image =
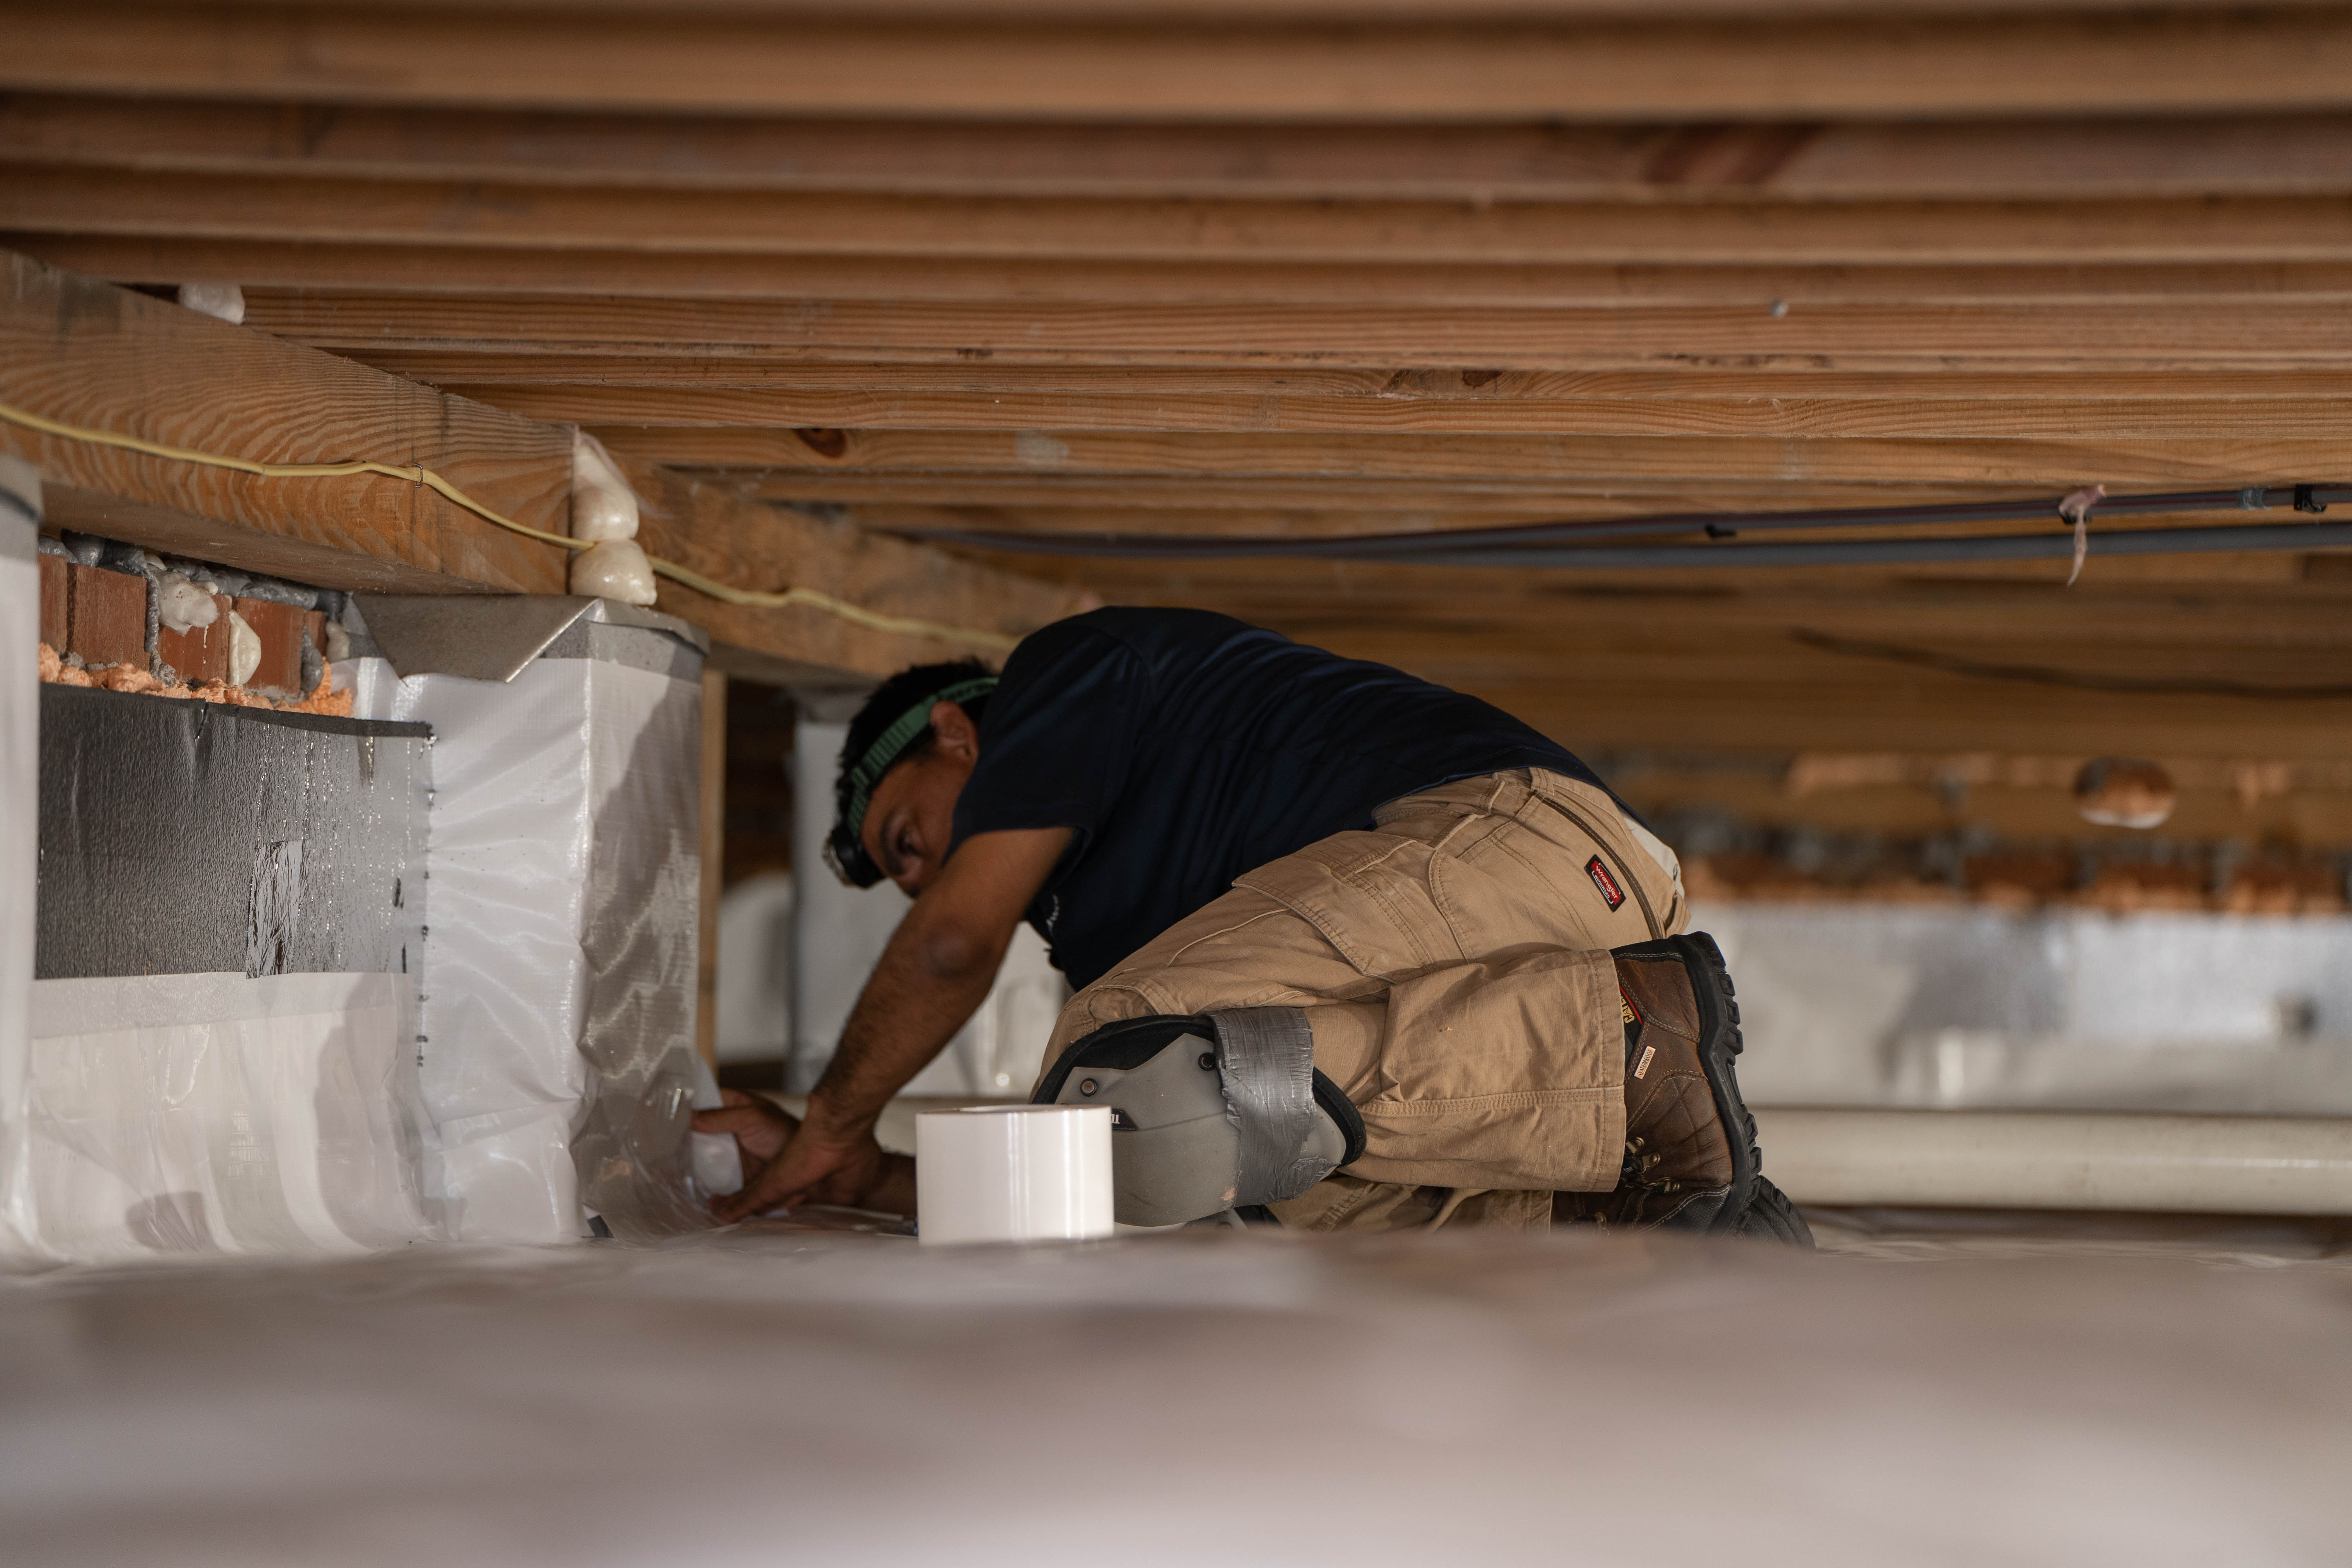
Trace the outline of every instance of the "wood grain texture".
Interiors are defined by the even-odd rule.
[[[655,551],[747,586],[809,585],[891,612],[1018,633],[1100,595],[1122,602],[1207,605],[1490,697],[1582,750],[1991,749],[2352,761],[2345,702],[2095,689],[2117,675],[2284,687],[2352,683],[2352,552],[2093,560],[2071,590],[2061,562],[1656,573],[1446,570],[1332,561],[1097,561],[923,549],[895,528],[1314,535],[1690,511],[2049,498],[2084,481],[2146,489],[2352,479],[2352,11],[2336,4],[2236,8],[2189,0],[877,0],[854,16],[808,1],[489,0],[417,12],[367,0],[164,6],[98,3],[77,11],[0,4],[0,234],[38,256],[129,283],[236,282],[259,331],[423,383],[530,428],[578,421],[603,434],[646,488]],[[663,585],[663,602],[717,635],[716,668],[841,684],[961,648],[860,631],[818,613],[735,610]],[[61,488],[51,500],[217,531],[228,543],[475,586],[425,554],[396,562],[212,521],[186,497],[131,503]],[[1962,674],[1960,667],[2042,668],[2046,681]]]
[[[569,434],[143,297],[7,255],[0,265],[0,401],[75,425],[257,460],[301,463],[362,458],[428,467],[518,521],[563,531],[571,486]],[[564,552],[498,529],[422,488],[373,476],[321,479],[268,479],[49,437],[0,423],[0,447],[33,460],[49,479],[507,591],[561,592]]]
[[[1096,117],[1623,121],[2310,110],[2352,105],[2352,18],[2333,8],[2149,10],[1943,16],[1633,17],[1473,25],[1458,18],[1231,26],[1083,19],[940,20],[910,31],[890,19],[614,12],[583,15],[555,29],[535,16],[478,11],[439,15],[428,28],[393,7],[279,8],[99,4],[63,7],[18,1],[0,12],[0,85],[37,90],[469,106],[1065,118]]]
[[[261,290],[247,294],[247,322],[311,347],[378,353],[399,347],[479,353],[500,343],[535,355],[580,351],[677,359],[674,345],[689,343],[715,378],[727,359],[874,363],[1344,367],[1562,371],[1781,367],[1793,370],[2143,370],[2337,367],[2352,349],[2352,314],[2336,297],[2202,300],[2152,310],[2139,301],[1789,305],[1625,305],[1542,310],[1281,305],[1106,305],[1085,301],[1012,304],[857,301],[677,301],[637,299],[509,298]]]
[[[647,552],[730,584],[772,591],[797,585],[834,595],[871,610],[1018,637],[1088,603],[1083,592],[972,565],[940,551],[866,533],[849,523],[784,511],[667,469],[628,461],[624,468],[644,502],[638,539]],[[875,631],[814,608],[761,609],[728,605],[663,578],[658,606],[703,626],[715,638],[757,653],[851,675],[878,679],[911,663],[971,655],[971,645]]]
[[[691,190],[858,190],[903,194],[1486,201],[1675,199],[1706,196],[1893,199],[2336,194],[2352,185],[2352,121],[2338,115],[1961,122],[1579,125],[1202,124],[898,121],[680,115],[654,118],[385,107],[88,99],[28,94],[0,101],[0,164],[178,174],[321,175]]]
[[[2267,378],[2269,394],[2225,395],[2175,376],[2174,395],[2139,399],[2118,395],[2105,379],[2046,377],[2028,397],[1969,397],[1939,378],[1886,376],[1874,395],[1822,394],[1801,374],[1783,378],[1777,392],[1701,396],[1663,388],[1648,395],[1417,395],[1402,389],[1352,397],[1280,390],[1184,394],[1118,390],[1116,372],[1096,391],[814,390],[730,387],[457,384],[446,390],[533,418],[594,426],[627,426],[645,432],[729,427],[812,430],[1266,432],[1406,436],[1468,434],[1937,439],[1972,443],[2011,438],[2070,441],[2175,439],[2205,443],[2298,439],[2341,441],[2352,428],[2352,395],[2315,396],[2293,376]]]
[[[1937,582],[1867,569],[1836,569],[1741,587],[1698,574],[1617,574],[1600,581],[1539,574],[1475,590],[1464,584],[1440,604],[1390,570],[1255,605],[1255,617],[1319,647],[1391,663],[1498,702],[1577,749],[1642,748],[1672,752],[1844,747],[1864,735],[1907,736],[1903,745],[2031,751],[2042,740],[2130,755],[2279,756],[2340,759],[2352,755],[2344,723],[2352,704],[2124,693],[1979,679],[1831,654],[1795,640],[1794,628],[1819,627],[1996,662],[2094,674],[2179,670],[2285,686],[2340,683],[2352,674],[2352,639],[2339,591],[2279,583],[2138,583],[2099,575],[2069,591],[2061,574],[2028,583],[1974,576]]]
[[[478,594],[502,591],[467,578],[275,531],[68,484],[47,483],[43,491],[47,521],[55,526],[236,569],[341,591],[425,594]]]
[[[124,283],[223,282],[277,289],[446,295],[564,294],[688,300],[1079,301],[1159,305],[1273,304],[1544,308],[1636,303],[1736,304],[1877,302],[1964,304],[1989,301],[2137,300],[2159,310],[2179,300],[2352,296],[2352,262],[2276,259],[2195,263],[2065,260],[2022,264],[1498,263],[1479,258],[1433,264],[1337,260],[1185,261],[887,255],[751,256],[693,249],[656,252],[593,247],[507,247],[373,243],[329,236],[303,244],[145,233],[40,233],[0,227],[0,245],[70,269]]]
[[[1579,480],[1738,481],[1767,486],[1827,481],[1943,482],[2071,488],[2095,479],[2115,486],[2230,488],[2260,482],[2352,482],[2352,439],[2341,433],[2310,440],[2265,437],[2073,439],[1855,437],[1832,439],[1736,436],[1391,435],[1063,430],[872,430],[809,432],[760,428],[656,428],[607,426],[594,431],[613,449],[675,466],[866,473],[1171,475],[1302,480]]]
[[[432,468],[489,504],[550,532],[567,531],[572,435],[161,302],[10,257],[8,307],[0,310],[0,400],[69,423],[265,461],[311,462],[362,457]],[[332,587],[404,587],[415,591],[563,592],[566,552],[496,529],[419,487],[379,478],[267,479],[49,437],[0,423],[0,447],[31,458],[52,482],[52,522]],[[898,541],[864,541],[852,527],[795,519],[649,470],[638,479],[661,507],[642,535],[648,549],[732,583],[754,573],[761,586],[825,584],[842,597],[922,619],[1028,630],[1070,595]],[[815,611],[740,610],[695,596],[690,616],[747,649],[851,675],[887,674],[923,642],[859,630]]]
[[[1630,17],[1694,22],[1721,18],[1965,16],[1982,14],[2096,16],[2107,11],[2197,11],[2212,9],[2212,0],[860,0],[859,14],[904,21],[982,23],[990,21],[1084,18],[1134,23],[1172,24],[1208,21],[1336,21],[1353,25],[1391,22],[1463,24],[1514,20],[1554,23]],[[469,10],[522,16],[596,15],[657,16],[671,14],[658,0],[473,0]],[[704,16],[799,20],[837,17],[841,0],[697,0],[694,11]],[[2336,0],[2273,0],[2270,9],[2328,5]],[[313,8],[340,5],[376,7],[383,0],[309,0]]]
[[[1271,406],[1381,404],[1469,410],[1527,400],[1578,406],[1666,403],[1732,407],[1781,400],[1817,400],[1827,406],[1897,408],[1948,403],[2022,408],[2055,405],[2285,404],[2352,398],[2352,371],[2316,366],[2283,371],[2215,369],[2191,376],[2087,365],[2059,372],[1988,372],[1963,366],[1932,372],[1860,372],[1720,366],[1612,371],[1530,371],[1429,367],[1117,365],[885,363],[654,357],[650,355],[390,348],[353,355],[439,386],[478,384],[499,398],[531,387],[553,395],[677,391],[677,406],[688,412],[741,394],[835,398],[851,410],[861,394],[880,412],[900,398],[940,399],[943,412],[968,399],[1004,397],[1009,407],[1050,398],[1080,412],[1098,399],[1158,399],[1181,409],[1190,399],[1253,399]]]
[[[1818,482],[1778,488],[1748,483],[1705,486],[1689,480],[1482,478],[1468,481],[1389,478],[1368,479],[1136,474],[862,473],[835,470],[708,469],[698,475],[768,500],[858,504],[876,502],[962,509],[975,517],[1007,508],[1084,509],[1098,515],[1130,511],[1128,526],[1150,530],[1155,511],[1331,510],[1391,514],[1392,527],[1412,526],[1397,518],[1481,515],[1493,521],[1583,516],[1597,503],[1612,517],[1632,510],[1722,510],[1798,507],[1856,507],[1931,500],[2016,499],[2015,485],[1830,484]]]
[[[0,186],[0,229],[82,234],[161,234],[224,239],[702,251],[783,256],[855,253],[1149,260],[1605,264],[2205,262],[2352,260],[2352,216],[2334,195],[2153,196],[2101,201],[1604,202],[1087,198],[621,189],[446,180],[375,180],[17,167]]]

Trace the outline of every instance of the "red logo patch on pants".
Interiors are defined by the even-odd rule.
[[[1586,870],[1612,913],[1624,903],[1626,896],[1600,857],[1596,856],[1588,862]]]

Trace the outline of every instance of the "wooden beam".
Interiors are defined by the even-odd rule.
[[[1563,603],[1587,594],[1620,595],[1633,601],[1731,598],[1766,592],[1870,592],[1895,595],[1913,585],[2053,588],[2064,584],[2064,559],[1876,566],[1617,570],[1522,568],[1516,581],[1501,569],[1403,567],[1359,561],[1111,561],[971,552],[972,559],[1010,564],[1084,584],[1112,603],[1198,604],[1248,618],[1284,622],[1345,605],[1407,625],[1427,625],[1474,642],[1500,640],[1521,611],[1505,607],[1520,600],[1559,615]],[[2350,555],[2252,552],[2106,558],[2091,567],[2101,585],[2260,593],[2323,586],[2341,598]],[[2325,582],[2311,574],[2319,564],[2340,570]]]
[[[354,355],[446,386],[478,383],[502,396],[532,386],[567,395],[607,388],[624,397],[649,390],[677,390],[679,408],[693,409],[696,395],[841,397],[862,392],[884,401],[903,397],[1067,398],[1076,408],[1097,397],[1249,397],[1308,404],[1394,401],[1412,405],[1470,405],[1543,399],[1575,404],[1666,402],[1733,405],[1776,398],[1812,398],[1838,405],[1977,405],[2270,403],[2352,396],[2352,371],[2316,366],[2277,371],[2215,369],[2191,376],[2089,367],[2063,372],[1987,372],[1963,368],[1917,374],[1717,367],[1585,372],[1416,367],[1120,365],[885,363],[650,357],[646,355],[392,348]]]
[[[1146,529],[1155,510],[1315,510],[1438,516],[1538,519],[1581,516],[1588,502],[1662,511],[1823,506],[1854,507],[1943,500],[2016,499],[2016,485],[1914,485],[1807,483],[1770,489],[1754,484],[1703,486],[1689,480],[1483,478],[1473,480],[1244,478],[1219,475],[993,473],[921,474],[708,469],[698,476],[761,500],[783,503],[868,503],[982,509],[1082,509],[1100,513],[1127,510]]]
[[[431,390],[166,303],[7,255],[0,257],[0,401],[67,423],[261,461],[304,463],[359,458],[428,467],[504,514],[541,530],[565,531],[570,491],[570,433]],[[56,482],[508,592],[562,592],[565,552],[494,527],[423,488],[376,477],[285,479],[257,478],[40,436],[0,422],[0,449],[29,458]]]
[[[515,395],[611,397],[609,423],[634,422],[620,411],[677,410],[677,423],[693,423],[697,411],[727,412],[737,395],[778,400],[744,408],[834,410],[865,418],[775,421],[807,426],[900,423],[892,411],[934,401],[945,423],[970,423],[970,400],[1003,399],[1007,409],[1066,407],[1072,427],[1087,427],[1095,402],[1109,399],[1113,421],[1125,405],[1150,399],[1181,411],[1195,400],[1255,399],[1273,416],[1288,410],[1387,404],[1476,417],[1474,409],[1524,401],[1558,403],[1565,408],[1687,405],[1696,410],[1744,408],[1778,399],[1836,408],[1903,410],[1948,404],[2028,408],[2116,405],[2257,405],[2285,416],[2291,405],[2352,398],[2352,372],[2308,366],[2288,371],[2205,370],[2194,375],[2087,367],[2063,372],[1850,373],[1770,368],[1708,368],[1584,372],[1433,368],[1188,366],[812,362],[396,349],[353,353],[352,358],[446,388],[478,386],[491,403]],[[640,405],[631,400],[655,391],[679,396]],[[1006,418],[997,425],[1049,423]]]
[[[861,502],[837,510],[869,531],[919,537],[940,531],[984,530],[1034,536],[1042,545],[1056,536],[1130,532],[1171,537],[1266,536],[1305,539],[1402,531],[1436,531],[1541,521],[1600,521],[1668,512],[1720,510],[1727,492],[1687,485],[1677,491],[1656,486],[1631,495],[1578,494],[1519,516],[1490,510],[1408,509],[1400,501],[1384,510],[1313,506],[1219,509],[1185,504],[1179,492],[1154,496],[1151,504],[1046,507]],[[1260,581],[1260,561],[1198,561],[1057,557],[1046,552],[1033,558],[1032,571],[1059,575],[1076,567],[1109,584],[1165,571],[1229,573],[1241,586]],[[1886,489],[1849,486],[1786,491],[1793,504],[1851,505],[1885,498]],[[1920,486],[1904,492],[1906,499],[1985,500],[1986,488]],[[1454,595],[1425,576],[1406,579],[1412,591],[1449,602]],[[1509,584],[1486,582],[1475,575],[1465,580],[1465,593],[1506,592]],[[1288,563],[1264,580],[1265,593],[1283,594],[1281,573],[1306,563]]]
[[[1078,19],[1165,26],[1207,22],[1284,22],[1496,24],[1501,22],[1559,24],[1627,18],[1690,22],[1726,18],[1963,16],[1998,13],[2052,13],[2087,16],[2119,10],[2188,12],[2211,9],[2212,0],[860,0],[859,14],[906,22]],[[720,16],[816,20],[837,18],[840,0],[698,0],[697,13]],[[565,12],[603,16],[667,14],[656,0],[561,0]],[[490,14],[544,16],[551,0],[475,0],[469,9]],[[2331,5],[2335,0],[2271,0],[2271,8]]]
[[[1192,19],[936,19],[917,29],[890,17],[681,14],[667,8],[583,14],[555,28],[534,13],[417,13],[411,7],[272,8],[91,3],[67,8],[19,0],[0,11],[0,86],[50,91],[472,106],[1054,118],[1657,121],[2319,110],[2352,105],[2352,16],[2316,6],[1937,16],[1646,17],[1481,23],[1455,17],[1313,25],[1279,21],[1241,28]]]
[[[866,533],[846,521],[825,521],[763,504],[667,468],[631,461],[625,471],[644,503],[638,539],[647,552],[731,585],[772,591],[799,585],[881,612],[1015,637],[1093,603],[1086,592],[977,566],[940,551]],[[870,678],[885,676],[908,664],[971,655],[972,644],[876,630],[814,607],[751,608],[724,603],[665,579],[659,583],[659,607],[705,626],[716,639],[772,658]]]
[[[1970,397],[1923,377],[1885,377],[1869,395],[1822,394],[1803,375],[1786,376],[1776,395],[1683,395],[1663,387],[1650,395],[1416,395],[1407,391],[1333,396],[1274,389],[1248,392],[847,390],[562,384],[456,384],[446,390],[533,418],[662,431],[756,426],[830,430],[1270,432],[1419,436],[1450,434],[1772,437],[1825,440],[1900,437],[1952,440],[2340,440],[2352,426],[2352,387],[2335,396],[2315,395],[2290,376],[2265,377],[2267,395],[2199,394],[2198,378],[2173,377],[2172,395],[2142,399],[2118,395],[2104,381],[2077,376],[2040,378],[2033,395]]]
[[[1414,672],[1481,696],[1576,748],[1739,749],[1792,745],[1845,749],[1875,744],[1920,749],[2084,750],[2105,754],[2176,753],[2261,757],[2285,743],[2299,756],[2344,757],[2341,737],[2352,724],[2352,701],[2300,701],[2287,717],[2261,721],[2238,698],[2168,695],[2123,696],[1987,683],[1927,670],[1909,679],[1866,686],[1842,686],[1824,667],[1798,671],[1780,680],[1726,683],[1714,671],[1693,669],[1675,679],[1645,678],[1631,689],[1615,671],[1575,679],[1500,680],[1432,664]],[[1343,647],[1352,657],[1376,657],[1374,650]]]
[[[953,195],[1552,201],[1711,193],[1816,200],[2336,194],[2352,183],[2352,121],[2343,116],[1831,124],[1568,125],[1203,124],[894,121],[699,116],[639,117],[347,106],[110,100],[25,95],[0,102],[0,164],[174,174],[331,175],[364,179],[436,179],[698,190],[834,190]]]
[[[10,257],[0,257],[0,401],[66,423],[261,461],[307,463],[360,457],[432,468],[491,507],[545,531],[567,531],[572,432],[467,402],[167,303]],[[265,479],[89,445],[0,423],[0,449],[30,458],[61,489],[60,522],[328,585],[437,591],[564,592],[567,552],[502,531],[417,486],[380,478]],[[1023,632],[1065,613],[1077,595],[925,549],[745,501],[678,475],[639,467],[631,474],[652,505],[640,537],[649,551],[726,582],[765,588],[807,585],[885,614],[1000,632]],[[743,651],[838,676],[870,677],[968,645],[870,630],[817,610],[748,610],[664,585],[664,601]]]
[[[2188,691],[2122,692],[2063,682],[2065,677],[2236,680],[2286,689],[2343,685],[2352,674],[2352,645],[2341,587],[2094,584],[1890,582],[1815,572],[1802,586],[1741,592],[1653,573],[1460,601],[1468,618],[1454,626],[1428,605],[1412,619],[1325,594],[1252,617],[1337,652],[1390,662],[1495,700],[1576,747],[1798,749],[1843,746],[1864,735],[1909,737],[1888,744],[2074,752],[2223,756],[2352,757],[2352,703],[2341,699],[2253,700]],[[2059,680],[2000,679],[1828,652],[1796,639],[1799,629],[1822,629],[2003,667],[2039,667]]]
[[[352,181],[297,175],[193,174],[18,167],[0,187],[0,227],[34,232],[175,235],[226,239],[728,251],[762,255],[878,254],[1258,261],[1720,264],[2336,261],[2352,260],[2352,216],[2335,196],[2285,195],[2125,198],[2111,201],[1631,202],[1457,202],[1026,197],[590,188],[447,180]]]
[[[2352,262],[2285,259],[2201,263],[2055,261],[2032,264],[1766,265],[1648,263],[1388,263],[1335,260],[1176,261],[858,254],[803,256],[747,255],[709,250],[635,251],[597,247],[520,247],[368,243],[326,236],[299,243],[139,233],[40,233],[0,227],[0,247],[121,283],[210,282],[381,294],[645,296],[681,300],[1076,301],[1165,305],[1280,303],[1535,308],[1643,303],[1717,304],[2038,301],[2099,299],[2144,300],[2156,309],[2177,300],[2352,296]]]
[[[207,563],[339,591],[419,595],[488,594],[499,589],[468,578],[331,545],[67,484],[44,484],[44,518],[48,525]]]
[[[2326,367],[2352,353],[2352,315],[2336,297],[2181,301],[2164,310],[2112,300],[1979,304],[1649,305],[1534,310],[1282,305],[1152,306],[1058,302],[931,304],[866,301],[746,302],[253,291],[247,296],[249,323],[314,347],[378,353],[399,346],[479,353],[499,343],[533,354],[582,351],[674,359],[681,343],[707,361],[761,358],[950,363],[1287,366],[1580,371],[1779,366],[1809,370],[1929,371],[1962,368],[2064,371],[2093,363],[2114,370]]]
[[[935,478],[948,474],[1194,475],[1320,483],[1328,480],[1478,481],[1486,479],[1729,481],[1767,488],[1824,481],[1910,484],[1945,482],[2069,489],[2096,479],[2114,488],[2352,482],[2352,440],[2339,432],[2302,439],[2265,436],[2257,422],[2240,437],[2078,439],[1973,438],[1952,427],[1934,437],[1852,436],[1834,439],[1738,436],[1202,433],[1153,430],[821,430],[602,426],[595,433],[615,450],[677,466],[910,475]]]

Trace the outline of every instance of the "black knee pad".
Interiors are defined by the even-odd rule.
[[[1360,1115],[1336,1086],[1312,1065],[1312,1033],[1302,1009],[1271,1006],[1182,1016],[1153,1016],[1109,1024],[1069,1046],[1043,1079],[1032,1102],[1108,1106],[1113,1110],[1115,1216],[1121,1224],[1165,1226],[1295,1196],[1364,1152],[1365,1132]]]

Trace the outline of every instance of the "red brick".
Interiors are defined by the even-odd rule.
[[[231,634],[229,616],[233,605],[227,597],[216,595],[212,596],[218,614],[212,626],[178,633],[159,626],[157,656],[176,671],[182,682],[192,686],[206,680],[227,680]]]
[[[79,656],[86,668],[101,668],[120,664],[147,669],[146,617],[148,583],[144,577],[68,563],[69,594],[68,651]]]
[[[37,557],[39,572],[39,640],[62,654],[68,647],[70,562],[64,557],[44,554]]]
[[[258,599],[240,598],[235,601],[235,610],[253,630],[261,644],[262,654],[258,666],[245,685],[249,689],[268,689],[300,696],[300,653],[303,612],[293,606]]]

